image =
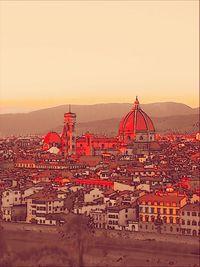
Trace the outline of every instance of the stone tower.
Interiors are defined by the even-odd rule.
[[[76,118],[76,114],[71,112],[71,107],[69,104],[69,112],[66,112],[64,115],[64,125],[63,130],[61,135],[62,145],[62,151],[65,156],[75,155],[76,153],[76,143],[75,130]]]

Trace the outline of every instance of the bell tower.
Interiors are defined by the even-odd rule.
[[[69,105],[69,111],[64,114],[64,125],[61,137],[62,143],[62,150],[65,156],[75,155],[76,153],[76,143],[75,130],[76,118],[76,114],[71,112],[71,105]]]

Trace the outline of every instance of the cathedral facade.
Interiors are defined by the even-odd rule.
[[[112,138],[104,137],[97,136],[93,134],[88,132],[83,135],[79,137],[76,137],[75,127],[76,123],[76,114],[70,111],[64,114],[64,124],[61,136],[54,132],[48,133],[44,139],[43,144],[43,150],[50,150],[52,146],[56,146],[59,150],[65,157],[69,157],[73,155],[80,156],[87,155],[85,156],[94,155],[101,155],[104,153],[108,153],[112,155],[122,154],[127,155],[147,153],[152,150],[153,146],[155,142],[155,128],[151,119],[141,108],[137,96],[132,108],[129,113],[124,116],[119,124],[118,135]]]

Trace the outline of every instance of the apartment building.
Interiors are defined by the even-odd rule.
[[[179,234],[180,230],[180,209],[187,204],[187,197],[184,195],[180,195],[177,193],[157,193],[153,194],[147,194],[139,198],[138,202],[139,204],[139,231],[155,232],[159,231],[158,232],[175,234]]]
[[[59,195],[56,191],[52,190],[43,190],[41,191],[36,193],[32,195],[27,198],[27,214],[26,221],[29,223],[34,222],[38,224],[47,224],[51,225],[53,221],[49,219],[49,214],[52,214],[67,213],[67,210],[65,209],[64,202],[66,200],[61,197],[59,197]]]
[[[197,204],[188,204],[184,206],[181,210],[181,233],[184,235],[191,235],[195,236],[200,235],[200,210],[199,203],[195,203]]]

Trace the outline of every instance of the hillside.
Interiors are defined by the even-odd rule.
[[[15,114],[0,114],[0,136],[19,135],[30,134],[45,133],[49,130],[53,130],[59,126],[63,125],[63,115],[68,109],[67,105],[60,106],[34,111],[29,113]],[[118,127],[119,120],[132,108],[132,104],[128,103],[121,104],[117,103],[111,104],[81,105],[74,105],[71,110],[77,114],[77,131],[84,132],[87,130],[94,129],[94,131],[101,129],[106,129],[106,132],[114,133]],[[184,131],[188,129],[191,131],[193,126],[192,125],[198,122],[198,109],[193,109],[186,105],[180,103],[166,102],[161,103],[154,103],[141,105],[142,109],[151,117],[154,118],[156,128],[160,131],[166,131],[166,129],[170,129],[176,127]],[[191,116],[191,120],[187,116]],[[187,119],[184,119],[185,115]]]
[[[195,114],[194,115],[190,115],[174,116],[159,118],[152,118],[153,121],[156,129],[157,134],[158,133],[169,133],[173,132],[188,133],[195,133],[197,132],[199,128],[198,120],[198,116],[199,115]],[[76,129],[77,134],[79,135],[83,134],[88,131],[89,131],[95,134],[106,135],[112,136],[117,134],[118,132],[118,128],[121,118],[114,118],[112,119],[104,120],[100,120],[91,122],[83,123],[78,123]],[[59,126],[52,129],[50,129],[59,133],[62,131],[62,125]]]

